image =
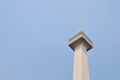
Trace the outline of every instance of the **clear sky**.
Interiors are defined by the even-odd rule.
[[[81,28],[90,38],[94,44],[94,49],[90,50],[88,53],[90,76],[91,80],[120,80],[120,0],[0,0],[0,80],[72,80],[73,74],[73,57],[74,55],[72,50],[67,46],[68,40],[70,38],[76,34],[78,29]]]

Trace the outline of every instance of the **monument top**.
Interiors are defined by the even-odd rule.
[[[87,51],[91,49],[92,47],[93,49],[93,45],[92,42],[82,30],[78,30],[78,33],[69,40],[68,44],[70,47],[71,49],[72,47],[73,52],[77,46],[78,47],[82,42],[84,44],[87,50]]]

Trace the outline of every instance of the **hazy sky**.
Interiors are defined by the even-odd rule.
[[[91,80],[120,80],[120,0],[0,0],[0,80],[72,80],[73,74],[73,57],[74,55],[72,50],[67,46],[68,40],[70,38],[76,34],[78,29],[81,28],[90,38],[94,44],[94,49],[90,50],[88,53],[90,76]]]

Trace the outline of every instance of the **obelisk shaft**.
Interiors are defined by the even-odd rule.
[[[79,48],[78,49],[74,51],[74,63],[73,76],[73,80],[89,80],[89,76],[88,63],[87,58],[86,49],[85,49],[81,47]],[[83,46],[83,45],[82,44],[82,46]]]

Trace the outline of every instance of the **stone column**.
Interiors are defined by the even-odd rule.
[[[87,51],[91,49],[92,47],[93,49],[92,41],[87,37],[83,31],[79,31],[77,35],[76,35],[72,38],[70,39],[68,44],[72,49],[74,52],[74,63],[73,76],[73,80],[90,80],[89,75],[88,64],[87,55]]]

